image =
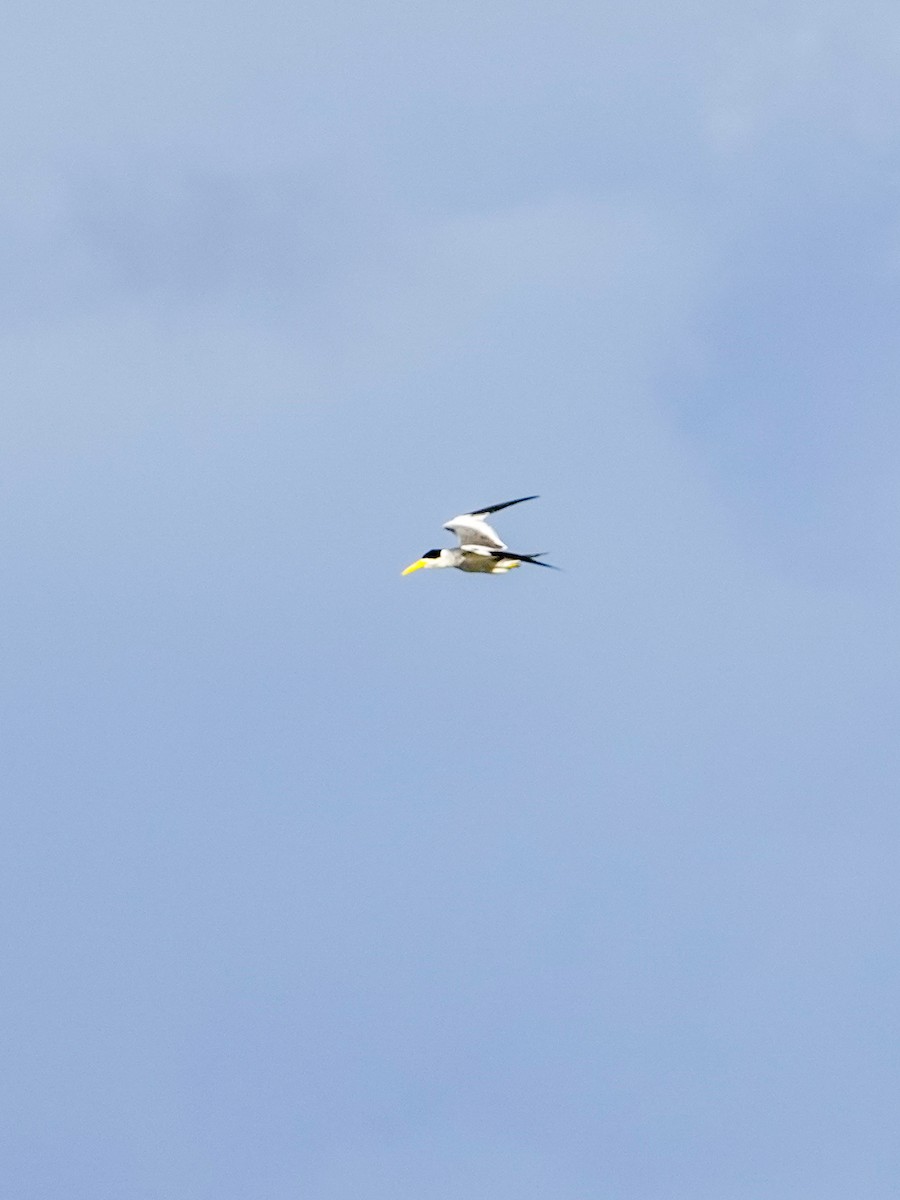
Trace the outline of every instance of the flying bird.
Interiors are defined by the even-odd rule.
[[[550,564],[539,561],[544,554],[517,554],[510,551],[487,521],[489,515],[514,505],[537,498],[537,496],[528,496],[486,507],[454,517],[442,527],[458,537],[459,546],[449,549],[430,549],[401,573],[406,575],[420,569],[454,567],[467,572],[502,574],[519,567],[523,562],[555,570]]]

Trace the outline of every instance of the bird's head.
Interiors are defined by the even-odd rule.
[[[402,575],[407,575],[419,569],[428,568],[440,567],[445,565],[442,559],[442,550],[438,549],[432,549],[422,554],[424,555],[402,571]]]

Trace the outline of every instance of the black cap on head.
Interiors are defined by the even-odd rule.
[[[422,557],[424,559],[432,559],[440,557],[441,551],[440,549],[431,549],[423,554]]]

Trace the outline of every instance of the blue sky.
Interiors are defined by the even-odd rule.
[[[0,447],[3,670],[3,1158],[7,1192],[19,1200],[242,1200],[249,1196],[335,1200],[893,1200],[900,1185],[897,989],[898,368],[900,364],[900,16],[890,4],[612,5],[158,4],[11,5],[0,63],[5,184],[0,202],[0,359],[5,381]],[[481,579],[454,572],[399,577],[457,511],[536,491],[542,499],[502,515],[506,540],[565,568]]]

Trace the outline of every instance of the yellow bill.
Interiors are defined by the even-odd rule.
[[[401,574],[405,576],[419,569],[425,568],[428,564],[425,559],[420,558],[402,571]]]

